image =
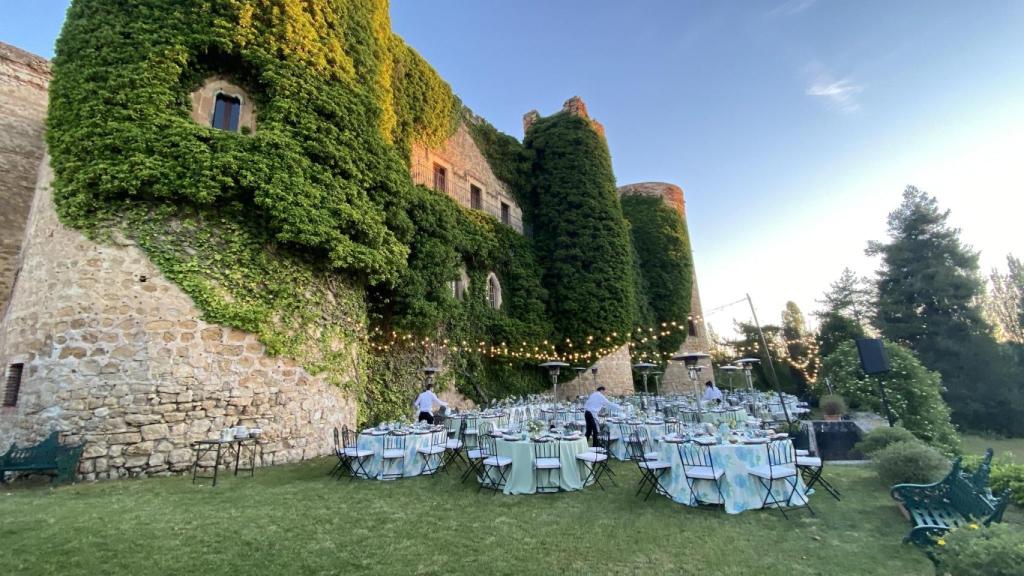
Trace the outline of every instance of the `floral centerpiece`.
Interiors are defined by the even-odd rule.
[[[545,426],[543,422],[539,420],[530,420],[525,423],[525,428],[531,436],[535,436],[541,433],[545,428]]]

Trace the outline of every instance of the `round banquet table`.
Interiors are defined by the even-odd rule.
[[[660,439],[664,435],[666,431],[664,423],[651,423],[647,422],[641,423],[619,422],[608,420],[604,422],[609,426],[610,438],[610,452],[612,457],[621,461],[629,460],[626,443],[622,439],[624,435],[623,428],[642,428],[646,430],[650,445],[654,451],[660,443]]]
[[[506,484],[504,494],[532,494],[537,492],[536,476],[533,469],[534,457],[533,444],[529,439],[514,441],[499,439],[496,442],[496,449],[499,456],[512,458],[512,463],[506,470]],[[577,460],[576,455],[590,449],[585,437],[574,440],[559,440],[561,471],[559,483],[560,489],[564,491],[581,490],[584,486],[583,482],[590,474],[590,464]],[[496,481],[495,472],[490,472],[490,478]]]
[[[405,435],[405,454],[404,465],[397,460],[389,462],[386,472],[389,474],[398,473],[397,467],[401,466],[402,477],[416,476],[420,475],[423,465],[423,459],[417,452],[417,448],[425,448],[430,446],[431,432],[411,432]],[[376,430],[368,429],[360,433],[358,439],[358,449],[363,450],[371,450],[374,456],[363,459],[362,466],[366,473],[368,478],[379,479],[385,471],[382,467],[382,458],[385,434],[378,434]]]
[[[755,467],[769,464],[766,444],[739,444],[722,444],[711,446],[712,461],[716,469],[723,469],[725,473],[721,480],[722,501],[712,481],[698,480],[694,481],[694,488],[700,500],[705,503],[723,503],[726,513],[735,514],[748,510],[761,508],[765,495],[765,490],[759,480],[747,472],[748,467]],[[674,501],[696,507],[697,502],[687,483],[678,450],[680,443],[663,441],[660,446],[661,459],[670,463],[673,467],[661,477],[661,481]],[[798,473],[797,478],[797,489],[789,503],[795,505],[802,504],[809,493]],[[786,480],[775,480],[772,484],[773,495],[781,502],[791,489]]]
[[[445,423],[449,432],[450,436],[456,434],[464,419],[468,418],[475,419],[475,424],[466,430],[466,448],[477,448],[477,426],[482,423],[487,422],[491,423],[494,428],[498,428],[499,419],[509,414],[505,412],[500,413],[478,414],[456,414],[450,415],[446,418]]]

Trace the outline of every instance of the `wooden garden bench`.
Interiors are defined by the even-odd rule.
[[[59,440],[59,432],[54,432],[40,443],[34,446],[22,448],[12,445],[8,451],[0,457],[0,483],[6,483],[6,472],[54,472],[51,482],[54,483],[74,480],[79,460],[84,445],[68,446],[62,445]]]
[[[949,530],[972,523],[988,525],[994,522],[1001,522],[1003,514],[1009,502],[1010,491],[1006,490],[997,498],[993,499],[987,494],[987,490],[979,490],[972,481],[972,476],[965,476],[961,469],[961,460],[957,458],[950,471],[942,481],[927,485],[899,484],[892,487],[891,494],[901,505],[913,528],[904,538],[904,542],[912,541],[921,546],[930,546],[936,539]]]

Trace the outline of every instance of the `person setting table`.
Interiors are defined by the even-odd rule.
[[[705,383],[706,388],[702,399],[706,402],[715,402],[719,405],[723,398],[722,392],[716,387],[712,381],[709,381]]]
[[[588,440],[593,436],[593,446],[598,446],[598,415],[602,409],[609,407],[618,410],[620,406],[608,400],[602,393],[606,388],[600,385],[587,399],[584,406],[585,414],[585,436]]]
[[[413,403],[419,411],[418,418],[418,422],[425,421],[430,424],[434,424],[433,408],[435,403],[447,407],[447,403],[439,399],[433,391],[433,383],[427,383],[423,392],[422,391]]]

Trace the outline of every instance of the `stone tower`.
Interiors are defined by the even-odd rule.
[[[680,353],[709,353],[710,345],[704,321],[696,272],[694,267],[690,316],[687,320],[688,335],[678,351]],[[665,204],[677,210],[685,221],[686,215],[683,189],[674,184],[658,182],[645,182],[621,186],[618,189],[620,196],[636,195],[660,197]],[[677,391],[681,392],[692,391],[693,385],[684,366],[677,362],[669,362],[661,381],[661,390],[666,391]],[[699,363],[703,368],[699,377],[700,383],[715,379],[709,359]]]
[[[53,431],[64,431],[65,441],[86,443],[78,474],[84,480],[185,471],[191,465],[193,441],[213,437],[222,428],[239,424],[263,429],[264,464],[280,463],[327,454],[333,449],[332,428],[355,424],[355,401],[351,395],[309,373],[288,358],[269,356],[255,335],[204,321],[190,298],[155,267],[142,250],[126,239],[102,245],[61,224],[54,209],[51,186],[52,176],[42,139],[50,68],[45,60],[0,44],[0,198],[3,222],[0,240],[0,285],[4,306],[0,326],[0,358],[6,374],[4,405],[0,407],[0,448],[35,443]]]

